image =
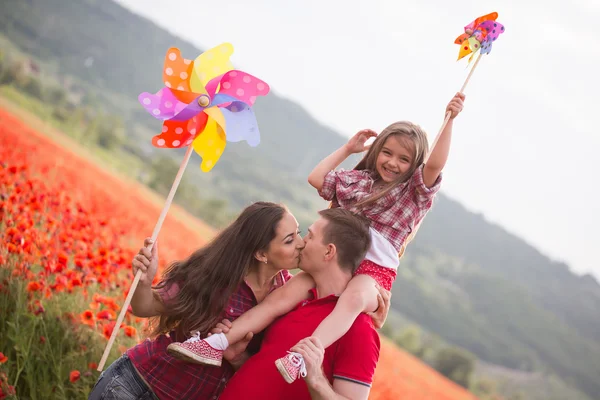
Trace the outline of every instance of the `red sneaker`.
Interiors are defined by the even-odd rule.
[[[221,366],[224,351],[216,349],[211,346],[204,340],[200,339],[199,333],[182,343],[176,342],[171,343],[167,348],[167,352],[173,356],[173,357],[197,364],[201,364],[217,366]]]
[[[306,377],[306,367],[302,356],[298,353],[288,351],[288,355],[279,359],[275,361],[276,366],[278,370],[285,380],[289,384],[293,382],[297,379]]]

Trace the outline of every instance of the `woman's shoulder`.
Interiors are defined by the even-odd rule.
[[[279,281],[275,283],[279,286],[280,286],[284,284],[292,278],[294,276],[287,270],[281,270],[277,275],[276,280]]]

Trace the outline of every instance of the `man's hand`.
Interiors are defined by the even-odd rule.
[[[304,360],[306,368],[306,377],[304,378],[308,386],[313,387],[323,383],[323,380],[326,380],[322,369],[322,365],[325,351],[319,339],[315,337],[310,337],[303,339],[295,346],[290,350],[301,354]]]
[[[376,329],[381,329],[385,322],[390,308],[391,292],[386,290],[377,284],[377,288],[379,292],[377,296],[378,304],[378,308],[373,312],[369,312],[365,314],[369,315],[372,319],[373,323]]]
[[[253,333],[249,332],[244,339],[233,344],[232,344],[224,351],[223,358],[230,362],[237,369],[250,357],[245,352],[247,346],[253,337]],[[217,324],[211,331],[208,336],[219,333],[227,333],[232,326],[231,320],[223,319],[222,322]]]

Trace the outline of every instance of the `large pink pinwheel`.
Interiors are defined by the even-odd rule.
[[[178,148],[191,145],[203,160],[201,167],[203,171],[208,172],[213,168],[225,149],[226,141],[235,142],[246,140],[250,146],[257,146],[261,140],[256,119],[251,108],[257,97],[268,94],[269,86],[263,81],[245,72],[233,69],[228,59],[234,50],[230,44],[224,43],[202,54],[194,61],[182,58],[178,49],[172,48],[167,51],[163,75],[165,86],[155,94],[144,92],[138,98],[143,107],[155,118],[164,120],[162,132],[153,138],[152,142],[155,147]]]

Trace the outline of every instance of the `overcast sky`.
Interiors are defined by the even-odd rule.
[[[469,21],[496,10],[507,31],[495,42],[491,54],[483,57],[466,89],[465,111],[456,119],[450,159],[444,171],[444,193],[516,234],[555,260],[566,261],[576,273],[591,272],[600,279],[600,265],[593,249],[598,245],[600,216],[595,163],[600,147],[598,127],[600,80],[600,0],[544,1],[520,0],[451,2],[446,0],[403,1],[309,0],[300,1],[260,0],[255,1],[139,0],[117,0],[121,4],[204,50],[226,41],[234,45],[233,65],[267,81],[275,93],[300,103],[317,119],[348,137],[362,128],[382,129],[395,120],[410,120],[424,127],[432,141],[442,123],[445,105],[462,85],[468,72],[466,58],[457,62],[458,48],[453,42]],[[197,54],[184,54],[189,59]]]

